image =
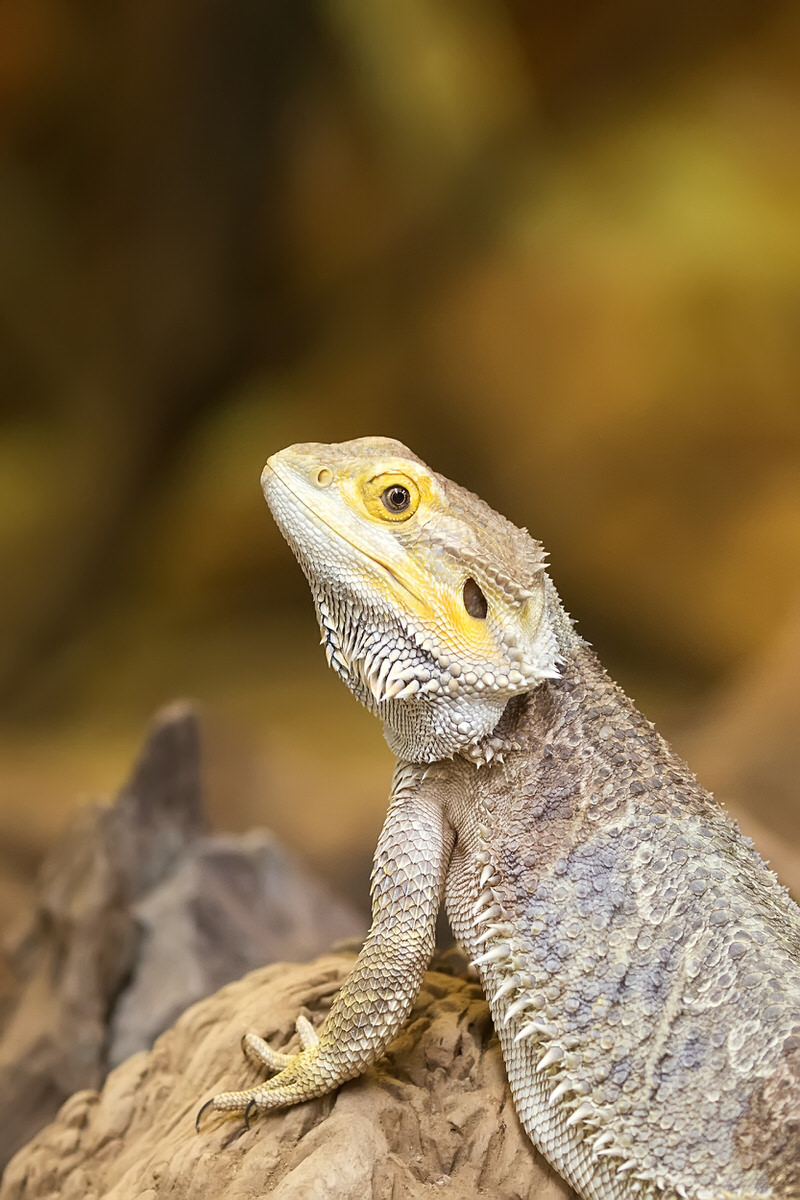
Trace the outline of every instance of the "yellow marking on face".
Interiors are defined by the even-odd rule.
[[[475,618],[466,611],[463,595],[465,578],[460,570],[447,571],[445,577],[432,574],[427,556],[420,561],[415,554],[413,529],[441,512],[442,500],[435,482],[426,472],[404,462],[363,462],[354,469],[333,472],[314,457],[309,461],[304,457],[297,465],[302,478],[307,478],[320,498],[328,494],[333,481],[338,484],[341,500],[356,515],[369,522],[396,531],[399,554],[385,551],[380,542],[371,544],[359,535],[357,528],[338,522],[324,504],[318,504],[301,488],[303,501],[319,519],[380,569],[379,577],[371,584],[391,605],[396,604],[398,589],[404,597],[403,602],[435,636],[441,647],[458,659],[491,660],[495,653],[497,633],[491,618],[491,600],[489,619]],[[394,502],[403,498],[392,494],[395,489],[404,489],[408,500],[395,509]],[[297,496],[299,490],[290,478],[284,479],[287,485]]]
[[[441,589],[441,607],[446,626],[440,630],[443,639],[454,652],[462,653],[466,650],[476,659],[492,657],[495,648],[496,636],[489,619],[475,618],[466,611],[463,600],[463,579],[457,579],[452,589]]]
[[[463,597],[464,579],[459,572],[448,579],[432,577],[428,560],[417,561],[412,544],[405,543],[405,523],[416,517],[414,524],[428,519],[440,510],[441,500],[433,480],[423,472],[411,473],[407,470],[387,464],[384,469],[375,466],[339,479],[343,497],[355,512],[360,512],[376,524],[393,526],[398,532],[400,544],[406,546],[401,565],[396,559],[390,563],[376,553],[374,547],[360,546],[362,553],[387,572],[378,587],[391,602],[397,585],[404,590],[408,605],[436,635],[441,646],[459,658],[490,659],[496,650],[496,634],[491,621],[472,617],[465,609]],[[386,502],[386,493],[397,487],[405,488],[408,494],[408,506],[395,513]]]

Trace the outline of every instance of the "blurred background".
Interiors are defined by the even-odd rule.
[[[366,903],[368,865],[384,812],[392,761],[378,728],[326,669],[306,584],[271,522],[257,482],[267,454],[291,442],[391,434],[545,541],[564,601],[612,671],[789,875],[800,833],[796,787],[800,660],[800,7],[780,0],[569,0],[407,0],[395,5],[338,0],[9,0],[0,11],[0,925],[28,904],[36,868],[73,807],[87,796],[111,794],[126,774],[152,710],[177,695],[197,698],[205,708],[208,803],[214,828],[271,827],[352,898]]]

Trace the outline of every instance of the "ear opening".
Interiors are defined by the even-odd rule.
[[[470,577],[464,582],[463,593],[463,601],[465,609],[471,617],[482,620],[486,618],[488,611],[488,603],[482,590],[474,578]]]

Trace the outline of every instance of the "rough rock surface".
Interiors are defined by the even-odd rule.
[[[375,1067],[333,1095],[257,1119],[248,1132],[241,1117],[225,1118],[207,1112],[197,1135],[193,1124],[199,1105],[216,1091],[248,1085],[259,1078],[258,1069],[243,1059],[238,1043],[243,1032],[253,1028],[281,1048],[291,1041],[296,1014],[302,1010],[318,1025],[353,961],[349,954],[330,954],[306,965],[275,965],[258,970],[190,1008],[150,1051],[135,1055],[111,1073],[101,1093],[85,1089],[69,1099],[53,1122],[9,1163],[0,1192],[0,1200],[161,1200],[249,1200],[268,1195],[280,1200],[413,1200],[439,1195],[457,1200],[486,1196],[499,1200],[566,1200],[574,1195],[532,1148],[516,1118],[488,1008],[477,983],[447,973],[448,959],[434,961],[444,970],[430,970],[408,1024]]]
[[[312,957],[339,939],[364,935],[366,920],[291,857],[269,832],[210,836],[203,834],[199,722],[190,705],[176,704],[163,711],[154,722],[137,766],[113,805],[92,805],[80,810],[42,869],[33,919],[11,955],[19,983],[0,1041],[0,1165],[46,1123],[69,1095],[79,1089],[100,1086],[109,1068],[152,1042],[187,1006],[256,966],[279,959]]]

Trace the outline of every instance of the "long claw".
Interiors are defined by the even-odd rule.
[[[309,1091],[307,1081],[302,1081],[299,1090],[295,1076],[299,1069],[301,1075],[308,1070],[309,1062],[316,1062],[319,1037],[310,1020],[302,1015],[296,1019],[295,1028],[302,1047],[299,1053],[286,1054],[272,1049],[265,1039],[254,1033],[246,1033],[241,1040],[242,1049],[246,1057],[266,1068],[275,1078],[243,1090],[221,1092],[205,1103],[197,1114],[195,1126],[199,1133],[203,1115],[209,1107],[221,1113],[243,1113],[245,1128],[249,1131],[253,1115],[292,1103],[301,1098],[309,1098],[317,1092],[314,1085]],[[288,1071],[289,1079],[284,1075],[278,1083],[283,1071]]]
[[[214,1105],[214,1100],[212,1098],[202,1105],[197,1114],[195,1123],[196,1131],[199,1135],[200,1129],[200,1125],[203,1115],[208,1109]]]

